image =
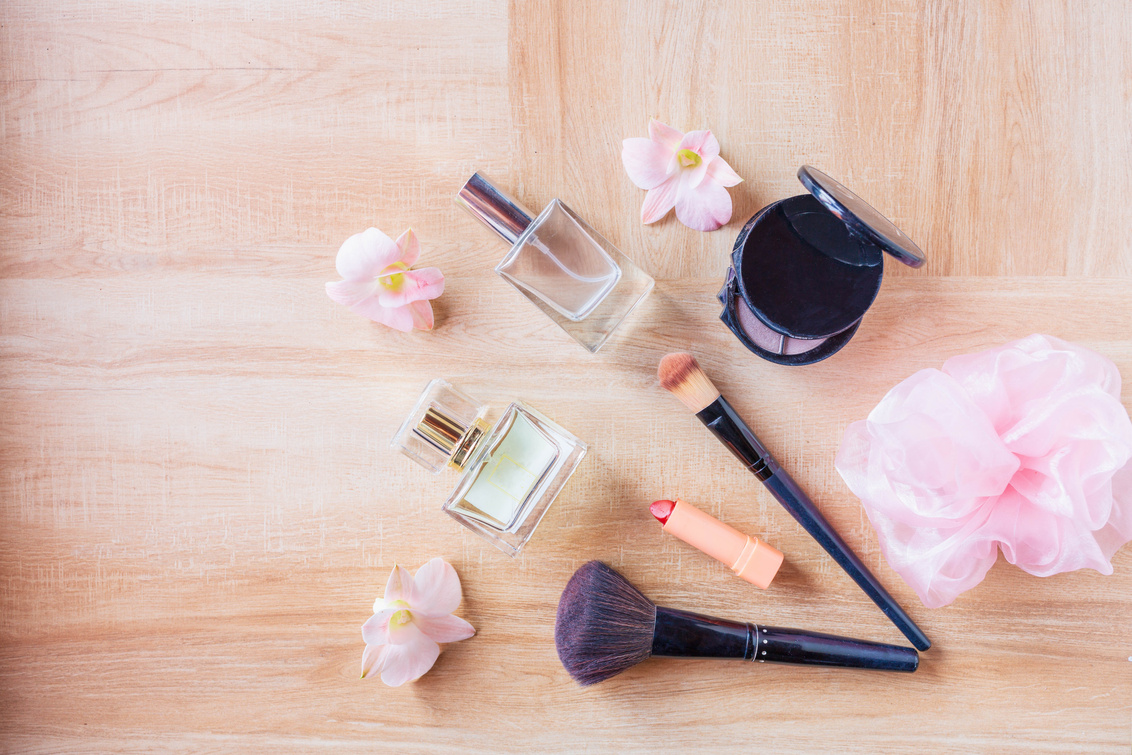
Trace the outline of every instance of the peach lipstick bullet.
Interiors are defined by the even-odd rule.
[[[767,588],[777,572],[783,560],[783,554],[763,541],[746,535],[687,503],[678,499],[676,501],[666,500],[657,500],[650,505],[650,512],[662,525],[664,530],[728,566],[738,576],[763,589]]]

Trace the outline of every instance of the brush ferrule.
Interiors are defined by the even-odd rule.
[[[723,396],[716,400],[696,415],[715,436],[760,480],[765,481],[781,467]]]
[[[754,648],[753,625],[746,624],[659,606],[656,610],[652,648],[651,654],[655,656],[730,658],[751,659]]]

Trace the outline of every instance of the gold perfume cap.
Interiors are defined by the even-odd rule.
[[[446,454],[451,454],[453,450],[467,431],[467,427],[434,407],[429,407],[416,427],[415,432],[431,444]]]
[[[446,467],[463,467],[480,440],[486,437],[491,428],[481,421],[488,408],[442,379],[435,379],[428,384],[412,409],[391,440],[391,446],[436,474]]]
[[[448,464],[458,469],[462,469],[481,439],[489,428],[483,420],[478,419],[469,427],[452,418],[434,407],[429,406],[413,431],[448,456]]]

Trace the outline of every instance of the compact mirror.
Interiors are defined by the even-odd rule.
[[[852,232],[868,240],[910,267],[917,268],[925,264],[925,256],[916,244],[894,224],[838,181],[812,166],[803,165],[796,175],[809,192],[828,210],[845,224]]]

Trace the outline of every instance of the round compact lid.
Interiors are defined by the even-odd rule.
[[[827,209],[841,220],[854,234],[866,239],[905,264],[915,268],[921,267],[925,262],[925,255],[914,242],[890,221],[859,197],[839,182],[812,166],[804,165],[798,171],[798,178],[810,193]]]
[[[737,274],[740,294],[757,318],[773,331],[794,339],[810,340],[830,337],[851,327],[861,319],[875,298],[880,288],[884,254],[874,243],[854,233],[811,194],[801,194],[769,205],[750,220],[737,239],[732,260]]]

